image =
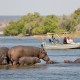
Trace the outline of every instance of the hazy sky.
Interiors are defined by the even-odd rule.
[[[52,14],[57,15],[61,15],[66,14],[64,15],[69,15],[75,11],[76,9],[80,8],[80,0],[0,0],[0,15],[24,15],[28,13],[37,12],[38,12],[42,15],[48,15]]]

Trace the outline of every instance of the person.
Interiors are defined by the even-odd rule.
[[[64,37],[63,42],[63,44],[70,44],[74,43],[72,39],[73,38],[68,37]]]
[[[63,44],[67,44],[67,37],[64,37],[63,42]]]
[[[52,35],[51,39],[49,39],[49,42],[53,44],[54,42],[54,44],[59,43],[59,40],[57,39]]]
[[[74,43],[71,37],[67,37],[67,43],[70,44]]]

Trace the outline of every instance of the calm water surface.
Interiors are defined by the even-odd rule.
[[[19,67],[20,66],[15,67],[15,66],[8,68],[4,66],[2,67],[0,67],[0,80],[80,80],[80,64],[76,64],[72,63],[68,64],[69,63],[63,63],[63,61],[67,59],[75,61],[74,60],[80,57],[80,49],[69,49],[67,50],[46,50],[51,60],[53,60],[58,62],[60,63],[52,64],[45,64],[45,63],[42,59],[41,62],[42,63],[31,66],[29,66]],[[40,44],[43,42],[40,40],[38,40],[33,37],[7,37],[1,36],[0,39],[0,47],[4,46],[5,47],[11,47],[17,45],[30,45],[40,47]],[[80,38],[75,38],[74,41],[76,42],[80,42]],[[47,39],[46,42],[48,42]]]

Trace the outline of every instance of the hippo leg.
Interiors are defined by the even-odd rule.
[[[15,65],[19,64],[19,61],[18,60],[14,60],[13,59],[12,64]]]
[[[4,59],[2,63],[4,65],[8,64],[6,59]]]

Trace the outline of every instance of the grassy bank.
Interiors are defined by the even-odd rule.
[[[80,38],[80,33],[69,33],[65,34],[58,34],[58,36],[62,38],[63,37],[67,37],[68,36],[74,38]]]

